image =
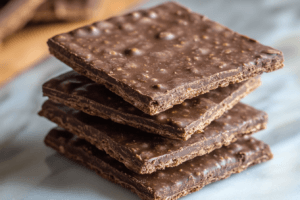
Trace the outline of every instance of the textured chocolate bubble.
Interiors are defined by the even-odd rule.
[[[137,12],[134,12],[130,14],[134,19],[139,19],[141,17],[141,13]]]
[[[76,50],[80,49],[80,46],[76,43],[69,43],[67,46],[72,50]]]
[[[196,56],[192,58],[196,61],[202,60],[201,59],[201,57],[198,57]]]
[[[147,16],[153,19],[157,18],[158,17],[157,13],[153,11],[149,11],[147,14]]]
[[[167,73],[167,70],[162,68],[158,70],[160,73],[165,74]]]
[[[136,56],[142,55],[142,50],[141,50],[137,48],[133,48],[125,50],[125,54],[127,55]]]
[[[153,57],[157,58],[157,60],[162,60],[160,61],[167,60],[171,57],[173,52],[167,51],[163,51],[161,52],[152,52],[149,54],[152,58]]]
[[[125,69],[134,69],[138,67],[138,65],[137,64],[133,62],[128,62],[130,63],[126,63],[124,66]]]
[[[209,54],[211,50],[207,48],[199,48],[195,50],[195,53],[198,55],[205,55]]]
[[[242,35],[241,37],[245,39],[250,42],[254,43],[258,43],[258,41],[254,39],[247,37],[249,36]]]
[[[262,53],[269,54],[280,54],[281,52],[277,50],[273,49],[266,49],[268,50],[263,50]]]
[[[100,30],[94,26],[90,26],[89,25],[88,30],[90,33],[90,35],[95,36],[99,36],[100,34]]]
[[[209,38],[209,36],[207,35],[203,35],[202,38],[206,40],[210,39]]]
[[[55,39],[59,41],[63,41],[67,40],[67,37],[63,35],[57,35],[59,36],[55,36]]]
[[[125,24],[122,24],[118,27],[122,30],[131,31],[135,29],[135,28],[132,24],[128,23],[123,23]]]
[[[151,81],[156,82],[158,82],[158,79],[156,78],[152,78]]]
[[[166,89],[166,87],[162,84],[158,84],[151,86],[155,89]]]
[[[175,38],[175,35],[173,33],[169,32],[161,32],[160,34],[159,32],[158,38],[160,39],[167,40],[171,40]]]
[[[167,120],[167,115],[163,113],[159,114],[156,116],[156,118],[160,123],[165,123]]]
[[[88,32],[84,29],[78,29],[73,31],[73,35],[77,37],[84,37],[89,35]]]
[[[188,70],[188,71],[194,74],[200,73],[198,72],[200,71],[196,68],[194,67],[190,67],[186,69]]]
[[[225,54],[229,54],[232,53],[232,50],[228,49],[224,51]]]
[[[95,56],[94,58],[93,54],[85,54],[83,57],[84,60],[89,61],[94,60]]]
[[[148,17],[144,17],[139,21],[142,23],[148,23],[148,24],[152,22],[152,19]]]
[[[180,19],[176,21],[178,22],[177,23],[180,25],[184,25],[184,26],[188,25],[188,22],[184,20]]]

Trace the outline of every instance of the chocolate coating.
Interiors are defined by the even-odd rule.
[[[181,104],[185,99],[189,99],[207,92],[220,86],[224,87],[231,83],[241,82],[264,72],[269,72],[283,67],[283,57],[282,52],[263,45],[254,40],[239,34],[223,26],[172,2],[168,2],[159,6],[145,10],[140,10],[124,15],[115,17],[76,29],[68,33],[63,33],[48,40],[49,49],[52,54],[78,72],[101,84],[109,89],[145,113],[152,115],[157,114],[170,108],[177,104]],[[90,30],[91,26],[98,30],[97,35]]]
[[[50,80],[43,85],[43,93],[55,102],[64,104],[87,113],[91,115],[95,115],[106,119],[110,119],[118,123],[128,125],[152,133],[175,139],[187,140],[193,134],[197,131],[201,131],[215,119],[221,116],[227,110],[231,108],[245,96],[258,87],[261,84],[259,76],[244,82],[230,85],[224,88],[219,88],[208,93],[186,100],[181,104],[174,107],[155,116],[148,115],[137,109],[129,103],[103,86],[94,82],[87,78],[73,71],[71,71]],[[163,87],[159,83],[156,87]]]
[[[235,107],[228,111],[220,118],[214,121],[206,127],[203,133],[199,133],[193,134],[189,140],[185,141],[181,141],[169,139],[144,132],[134,128],[115,123],[111,121],[89,115],[63,105],[54,103],[50,101],[46,101],[38,115],[43,116],[56,123],[60,126],[86,140],[100,149],[105,151],[111,156],[126,165],[129,169],[141,174],[152,173],[157,170],[176,166],[197,156],[201,156],[225,145],[227,145],[244,135],[248,135],[265,128],[267,121],[267,115],[264,111],[259,111],[247,105],[239,103]]]
[[[137,174],[129,170],[122,164],[96,148],[87,142],[81,139],[77,139],[70,133],[60,129],[52,129],[45,139],[46,145],[50,146],[68,158],[78,162],[97,172],[100,176],[131,190],[144,200],[174,200],[181,197],[198,190],[210,183],[227,178],[232,174],[240,172],[251,166],[271,159],[272,155],[269,146],[253,138],[242,138],[227,147],[216,150],[209,154],[199,157],[193,159],[184,163],[179,166],[171,168],[148,175],[143,175]]]

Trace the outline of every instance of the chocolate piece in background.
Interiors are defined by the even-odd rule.
[[[35,13],[31,21],[36,22],[42,22],[65,21],[70,21],[83,20],[88,19],[94,16],[98,10],[100,5],[101,5],[101,0],[48,0],[40,6]]]
[[[125,125],[117,124],[112,121],[89,115],[68,107],[61,104],[57,104],[49,100],[44,103],[39,114],[47,118],[59,126],[80,137],[86,140],[97,147],[97,148],[106,152],[112,157],[125,164],[127,168],[140,174],[149,174],[169,167],[173,167],[178,165],[197,156],[201,156],[225,145],[228,145],[244,135],[249,135],[265,128],[267,123],[267,114],[244,104],[239,103],[220,118],[214,121],[206,127],[203,133],[196,133],[187,141],[179,141],[153,135]]]
[[[194,13],[174,2],[170,2],[145,10],[141,10],[88,25],[69,32],[58,35],[48,40],[49,51],[56,57],[79,73],[103,85],[145,113],[154,115],[169,109],[175,105],[219,87],[225,87],[230,83],[235,83],[243,81],[263,73],[273,71],[283,67],[283,55],[281,51],[262,45],[255,40],[235,32],[199,14]]]
[[[0,2],[0,10],[10,1],[12,0],[3,0],[1,1]]]
[[[11,34],[25,26],[28,21],[33,17],[34,13],[36,10],[45,0],[9,0],[11,1],[4,0],[6,1],[1,1],[0,6],[0,43],[2,43],[2,40],[11,35]]]
[[[46,58],[49,57],[49,53],[47,45],[45,41],[49,38],[56,34],[65,32],[73,29],[93,22],[97,19],[101,20],[120,13],[133,8],[135,5],[136,7],[141,0],[102,0],[99,9],[96,16],[91,19],[83,21],[78,21],[70,23],[50,23],[46,25],[36,26],[32,24],[30,26],[32,27],[22,29],[17,33],[6,39],[0,46],[1,55],[0,60],[1,69],[0,78],[0,88],[3,88],[12,81],[24,72],[30,69],[35,66]],[[19,57],[16,60],[16,55]]]
[[[232,84],[227,87],[213,90],[208,93],[186,100],[180,105],[176,105],[172,108],[155,116],[151,116],[142,112],[103,86],[92,81],[76,72],[71,71],[50,80],[43,85],[43,93],[53,101],[64,104],[68,106],[87,113],[91,115],[95,115],[106,119],[110,119],[115,122],[131,126],[148,132],[157,134],[174,139],[186,140],[197,131],[201,131],[215,119],[219,118],[225,111],[230,109],[244,97],[255,89],[261,84],[260,77],[256,77],[241,83]]]
[[[197,157],[176,167],[170,168],[163,171],[159,171],[149,175],[143,175],[137,174],[129,170],[121,163],[112,158],[104,152],[99,150],[85,140],[76,138],[72,134],[61,129],[52,129],[45,139],[46,145],[54,149],[66,157],[81,164],[94,171],[102,177],[134,192],[143,200],[174,200],[196,191],[213,182],[227,178],[232,174],[241,172],[249,167],[271,159],[273,156],[268,145],[260,141],[253,138],[242,138],[230,145],[214,151],[201,157]]]

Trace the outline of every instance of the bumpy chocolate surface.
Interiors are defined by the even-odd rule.
[[[148,175],[139,175],[127,169],[124,165],[85,141],[81,139],[77,139],[70,133],[60,129],[53,129],[47,136],[45,140],[46,145],[50,146],[65,156],[84,165],[97,172],[100,176],[131,190],[133,192],[139,195],[140,198],[146,200],[174,200],[181,197],[198,190],[210,183],[227,178],[232,174],[240,172],[244,170],[248,167],[271,159],[272,155],[269,146],[253,138],[243,138],[232,144],[227,147],[216,150],[211,153],[186,162],[177,167],[171,168]]]
[[[152,115],[159,113],[181,103],[186,99],[192,98],[220,86],[224,87],[231,83],[239,82],[248,79],[264,72],[269,72],[283,67],[283,57],[282,52],[263,45],[254,40],[239,34],[223,26],[189,10],[173,2],[169,2],[147,10],[142,10],[121,16],[111,18],[105,21],[101,21],[54,37],[48,40],[49,49],[52,54],[78,72],[103,85],[145,113]]]
[[[163,137],[150,134],[131,127],[115,123],[111,121],[89,115],[63,105],[54,103],[50,101],[46,101],[43,106],[39,114],[58,124],[60,126],[84,139],[101,149],[105,150],[109,155],[123,163],[130,169],[140,174],[152,173],[157,170],[178,165],[197,156],[206,154],[224,145],[228,145],[243,135],[251,134],[266,127],[267,119],[267,114],[244,104],[239,103],[235,107],[228,111],[220,118],[214,121],[205,129],[203,133],[195,133],[188,141],[181,141],[169,139]]]
[[[31,21],[39,22],[60,21],[67,21],[82,20],[87,19],[93,16],[96,12],[100,5],[101,1],[102,0],[48,0],[40,6],[35,13]]]
[[[219,88],[208,93],[186,100],[181,105],[176,105],[172,108],[155,116],[148,115],[139,110],[103,86],[92,81],[84,76],[72,71],[52,79],[43,85],[43,91],[45,96],[58,103],[62,103],[87,113],[115,121],[115,122],[131,126],[148,132],[157,134],[174,139],[186,140],[197,131],[201,131],[215,119],[221,116],[225,111],[230,109],[236,104],[245,96],[256,88],[261,84],[259,77],[254,78],[244,82],[230,85],[224,88]]]
[[[10,35],[16,31],[20,29],[31,19],[34,14],[35,10],[46,0],[11,0],[9,1],[5,0],[3,1],[1,0],[0,7],[0,44],[4,38]]]

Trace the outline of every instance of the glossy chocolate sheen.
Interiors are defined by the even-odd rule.
[[[171,168],[148,175],[139,175],[129,170],[122,164],[96,148],[87,142],[81,139],[77,139],[70,133],[60,129],[53,129],[47,136],[45,140],[46,145],[50,146],[65,156],[84,165],[97,172],[100,176],[131,190],[133,192],[139,195],[140,198],[146,200],[174,200],[190,193],[194,192],[211,183],[228,177],[234,173],[238,173],[244,170],[248,167],[272,159],[272,154],[268,145],[260,141],[253,138],[243,138],[228,146],[214,151],[209,154],[199,157],[193,159],[184,163],[179,166]]]
[[[189,99],[207,92],[220,86],[224,87],[231,83],[241,82],[264,72],[269,72],[283,67],[283,56],[282,52],[263,45],[254,40],[239,34],[223,26],[185,8],[173,2],[169,2],[159,6],[145,10],[136,11],[132,13],[98,22],[54,37],[48,40],[50,52],[59,59],[67,64],[76,71],[105,86],[119,96],[147,114],[154,115],[170,108],[176,104],[181,104],[185,99]]]
[[[100,84],[98,84],[83,76],[73,71],[71,71],[50,80],[43,85],[43,93],[53,101],[64,104],[87,113],[91,115],[95,115],[106,119],[110,119],[118,123],[127,125],[152,133],[175,139],[187,140],[193,134],[197,131],[201,131],[215,119],[221,116],[227,110],[231,108],[249,93],[258,87],[261,84],[259,76],[244,82],[230,85],[224,88],[219,88],[208,93],[186,100],[181,105],[176,105],[172,108],[155,116],[148,115],[137,109],[129,103]]]
[[[31,21],[38,22],[61,21],[65,21],[84,20],[89,18],[93,16],[96,12],[99,7],[101,0],[48,0],[40,6],[35,13],[35,14]]]
[[[156,136],[140,130],[119,124],[97,117],[91,116],[63,105],[54,103],[50,101],[46,101],[38,115],[43,116],[56,123],[60,126],[88,141],[102,150],[104,150],[111,156],[123,163],[131,170],[141,174],[152,173],[158,170],[178,165],[197,156],[201,156],[225,145],[227,145],[244,135],[248,135],[265,128],[267,121],[267,114],[244,104],[239,103],[235,107],[228,111],[220,118],[214,121],[206,127],[203,133],[195,133],[188,141],[181,141],[169,139],[160,136]]]
[[[4,38],[9,36],[15,32],[16,31],[22,28],[31,19],[34,14],[35,10],[46,0],[9,0],[11,1],[3,0],[5,1],[1,1],[0,6],[0,44]]]

